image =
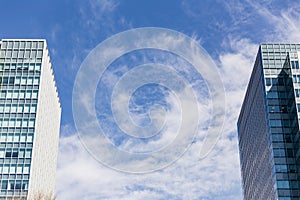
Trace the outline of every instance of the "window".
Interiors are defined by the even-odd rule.
[[[21,58],[25,57],[24,56],[24,50],[20,50],[19,53],[18,57]]]
[[[36,99],[38,96],[38,92],[37,91],[33,91],[32,96],[33,99]]]
[[[292,69],[299,69],[299,65],[298,61],[291,61],[291,65]]]
[[[22,41],[20,43],[20,48],[25,48],[25,43],[26,42]]]
[[[295,96],[298,97],[300,96],[300,93],[299,89],[295,89]]]
[[[17,58],[18,54],[18,51],[16,50],[14,50],[12,56],[12,58]]]
[[[285,155],[285,150],[283,149],[274,149],[274,156],[279,157],[284,157]]]
[[[31,105],[27,104],[25,105],[24,106],[24,113],[29,113],[30,107],[30,106]]]
[[[268,92],[267,94],[267,98],[278,98],[278,96],[277,92]]]
[[[37,51],[36,50],[32,50],[31,53],[30,58],[36,58]]]
[[[26,142],[26,135],[21,135],[20,140],[20,142]]]
[[[29,149],[27,149],[25,153],[25,158],[30,158],[31,156],[31,150]]]
[[[14,137],[14,134],[12,133],[10,134],[8,134],[7,137],[7,142],[12,142]]]
[[[25,149],[20,149],[19,152],[19,156],[20,158],[24,158],[25,153]]]
[[[38,85],[39,83],[39,78],[34,78],[33,83],[34,85]]]
[[[275,142],[283,142],[283,135],[281,134],[273,134],[272,136],[272,140]]]
[[[24,56],[25,58],[29,58],[30,52],[30,50],[25,50],[25,55]]]
[[[33,135],[28,135],[27,138],[27,142],[33,142]]]
[[[8,181],[7,180],[3,180],[1,184],[1,189],[5,189],[4,190],[8,188]]]
[[[4,158],[5,152],[5,150],[4,149],[0,149],[0,158]],[[0,171],[0,173],[1,173],[1,172]]]
[[[22,172],[23,166],[21,165],[17,165],[17,168],[16,173],[21,174]]]
[[[35,113],[36,111],[37,106],[36,105],[32,105],[30,108],[30,113]]]
[[[282,120],[270,120],[270,126],[273,127],[278,127],[282,126],[281,121]]]
[[[7,158],[11,157],[12,153],[11,150],[7,150],[5,156]]]
[[[26,41],[26,48],[31,48],[31,42],[30,41]]]
[[[270,78],[266,78],[266,85],[269,86],[271,85],[271,79]]]
[[[29,122],[29,127],[34,127],[35,121],[34,119],[30,119]]]
[[[26,99],[30,99],[31,97],[31,91],[26,91],[25,97]]]
[[[9,165],[4,165],[3,170],[3,174],[8,174],[9,170]]]
[[[11,165],[10,168],[9,172],[10,170],[10,173],[15,174],[16,172],[16,165]]]
[[[287,181],[277,181],[277,184],[278,188],[289,188],[289,182]]]
[[[18,156],[18,150],[13,150],[12,155],[13,158],[17,158]]]
[[[42,58],[42,50],[38,50],[37,53],[37,58]]]
[[[25,174],[29,174],[30,169],[29,165],[25,165],[24,168],[23,173]]]

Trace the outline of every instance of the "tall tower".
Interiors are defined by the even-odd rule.
[[[31,40],[5,39],[0,42],[0,131],[0,199],[12,199],[15,197],[19,199],[32,199],[38,195],[48,195],[53,194],[55,187],[55,177],[58,149],[61,109],[48,50],[47,45],[45,40]]]
[[[259,49],[245,97],[240,113],[238,124],[239,148],[244,197],[245,200],[293,200],[300,199],[300,153],[299,149],[300,141],[299,125],[300,113],[300,71],[299,67],[300,51],[300,44],[262,44]]]

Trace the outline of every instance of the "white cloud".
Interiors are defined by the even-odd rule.
[[[60,139],[60,148],[59,161],[57,175],[57,199],[95,199],[100,199],[165,199],[198,199],[199,197],[205,199],[224,199],[223,194],[231,190],[235,192],[239,192],[239,187],[237,187],[239,180],[239,173],[235,173],[238,166],[236,146],[236,141],[223,137],[211,154],[204,160],[197,160],[199,152],[199,146],[195,145],[177,162],[166,169],[153,173],[137,175],[118,172],[110,169],[95,161],[83,148],[76,135],[72,135]],[[66,128],[65,131],[70,132],[70,129]],[[240,199],[239,196],[232,199]]]
[[[219,54],[218,61],[226,92],[226,120],[223,134],[214,149],[205,159],[199,160],[201,142],[195,142],[182,158],[170,166],[160,171],[140,175],[121,173],[108,168],[94,160],[86,151],[78,140],[76,132],[68,127],[63,128],[64,133],[68,132],[67,136],[62,137],[60,141],[60,149],[57,176],[57,199],[64,199],[180,199],[241,199],[241,187],[236,125],[237,119],[258,49],[258,44],[252,42],[249,38],[241,37],[238,32],[232,32],[230,36],[224,39],[222,46],[227,50]],[[300,38],[300,17],[299,6],[283,8],[279,12],[269,9],[267,0],[262,6],[249,0],[247,5],[256,8],[248,15],[244,4],[237,0],[226,3],[231,10],[230,14],[236,25],[243,23],[251,23],[251,16],[258,15],[267,22],[268,27],[275,32],[271,35],[265,37],[270,41],[279,42],[284,41],[297,42]],[[103,10],[103,13],[113,12],[119,4],[113,1],[91,1],[95,18],[87,24],[92,24],[104,17],[99,11]]]
[[[257,1],[254,1],[248,0],[248,2],[252,7],[264,20],[268,20],[269,24],[273,27],[274,34],[269,39],[274,42],[289,42],[291,43],[300,41],[300,6],[299,2],[294,2],[289,5],[288,2],[286,6],[287,7],[283,7],[280,9],[273,9],[269,7],[264,4],[257,3]]]

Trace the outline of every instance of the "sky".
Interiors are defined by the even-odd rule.
[[[62,113],[56,185],[56,199],[206,199],[204,200],[242,199],[242,192],[236,123],[259,45],[263,43],[300,43],[300,0],[229,0],[225,1],[219,0],[122,0],[64,0],[40,1],[2,0],[1,4],[0,21],[0,38],[46,38],[62,108]],[[168,40],[167,34],[161,34],[159,38],[152,37],[151,31],[146,31],[141,40],[144,45],[154,44],[163,48],[145,48],[122,54],[123,46],[113,42],[116,34],[140,29],[145,27],[160,28],[158,33],[177,32],[177,40]],[[83,109],[95,108],[97,120],[105,134],[96,145],[109,145],[105,141],[110,141],[112,145],[108,149],[100,148],[94,153],[85,142],[89,143],[91,138],[85,136],[94,136],[81,131],[78,120],[87,119],[82,116],[78,105],[82,105]],[[92,70],[100,72],[100,63],[109,56],[119,56],[108,66],[103,74],[85,74],[84,69],[93,66]],[[187,36],[198,44],[191,49],[200,47],[198,52],[174,46],[187,43],[180,43],[183,36]],[[206,155],[201,155],[201,149],[205,149],[205,139],[219,131],[220,133]],[[206,62],[199,71],[195,63],[207,56],[215,63]],[[180,122],[187,133],[196,133],[191,135],[181,134],[177,129]],[[133,85],[141,80],[148,84],[141,87]],[[144,138],[136,137],[138,133],[151,134]],[[76,95],[79,89],[87,95]],[[120,151],[136,156],[126,157]],[[199,124],[193,126],[195,115]],[[154,133],[139,129],[146,127]],[[112,41],[109,46],[105,46],[105,41]],[[128,126],[133,121],[139,126]],[[185,57],[179,56],[173,51],[182,53]],[[121,79],[127,84],[118,84]],[[128,92],[131,87],[133,92],[128,96]],[[88,65],[89,61],[98,65]],[[129,112],[129,117],[121,117]],[[122,134],[127,131],[133,135]],[[91,86],[93,79],[98,80]],[[193,58],[194,63],[186,58]],[[116,87],[119,92],[112,92]],[[219,121],[215,119],[220,114]],[[129,39],[126,44],[131,44]]]

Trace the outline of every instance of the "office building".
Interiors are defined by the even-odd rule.
[[[57,158],[61,109],[46,41],[44,40],[32,40],[4,39],[0,41],[0,130],[0,199],[33,199],[39,195],[48,195],[53,194],[55,187],[55,177]]]
[[[238,121],[238,129],[240,160],[244,198],[246,200],[300,200],[300,153],[299,149],[300,139],[299,129],[300,109],[300,71],[299,67],[300,51],[300,44],[261,44],[259,49],[249,83]]]

